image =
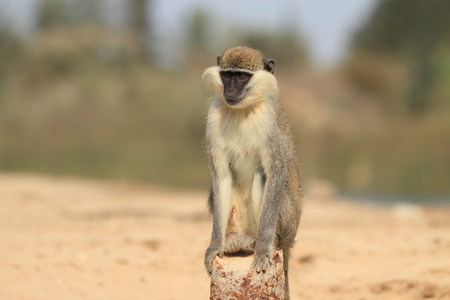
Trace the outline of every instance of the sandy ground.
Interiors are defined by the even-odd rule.
[[[203,256],[210,238],[211,220],[207,215],[206,194],[202,192],[182,192],[123,183],[87,181],[28,175],[4,175],[0,176],[0,300],[69,299],[209,299],[209,279],[203,267]],[[380,207],[337,199],[319,184],[312,188],[307,198],[303,218],[291,260],[291,299],[347,299],[363,300],[378,299],[450,299],[450,208],[427,208],[404,205]]]

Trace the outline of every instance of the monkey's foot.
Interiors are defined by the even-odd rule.
[[[209,276],[211,276],[212,271],[213,261],[216,256],[218,256],[221,258],[223,258],[224,253],[223,249],[210,245],[207,250],[205,254],[205,266]]]
[[[278,255],[276,251],[268,250],[267,251],[261,252],[255,252],[254,257],[254,259],[252,263],[251,268],[256,268],[257,273],[264,272],[268,269],[268,267],[272,265],[274,261],[274,257]]]

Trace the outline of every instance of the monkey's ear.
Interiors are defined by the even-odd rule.
[[[220,66],[221,62],[221,56],[217,56],[217,65]]]
[[[264,62],[264,69],[269,72],[273,74],[274,74],[275,68],[275,61],[271,59],[265,59]]]

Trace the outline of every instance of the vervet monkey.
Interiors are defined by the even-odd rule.
[[[213,216],[213,226],[211,242],[205,254],[205,266],[210,275],[214,257],[232,253],[245,252],[254,254],[253,267],[259,272],[264,272],[272,262],[272,250],[283,250],[285,278],[285,299],[289,299],[288,278],[288,267],[289,253],[294,241],[300,220],[302,196],[296,152],[290,126],[279,98],[277,81],[274,75],[275,63],[272,59],[265,59],[260,51],[242,46],[227,49],[217,60],[217,65],[205,70],[202,77],[214,93],[207,117],[206,134],[206,147],[209,158],[211,181],[209,200],[209,206]]]

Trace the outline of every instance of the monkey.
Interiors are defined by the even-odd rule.
[[[206,125],[205,146],[208,157],[211,177],[208,201],[209,209],[213,216],[213,226],[210,244],[205,253],[205,267],[210,276],[215,255],[221,257],[225,254],[246,253],[255,255],[251,267],[256,269],[257,273],[265,272],[273,262],[272,255],[273,250],[283,250],[285,281],[285,299],[289,299],[288,266],[289,254],[298,229],[302,210],[302,192],[297,158],[292,131],[282,104],[279,99],[278,84],[274,75],[275,63],[273,59],[265,59],[261,51],[244,46],[237,46],[226,50],[222,55],[217,57],[217,66],[207,67],[201,78],[209,87],[213,94],[207,116]]]

